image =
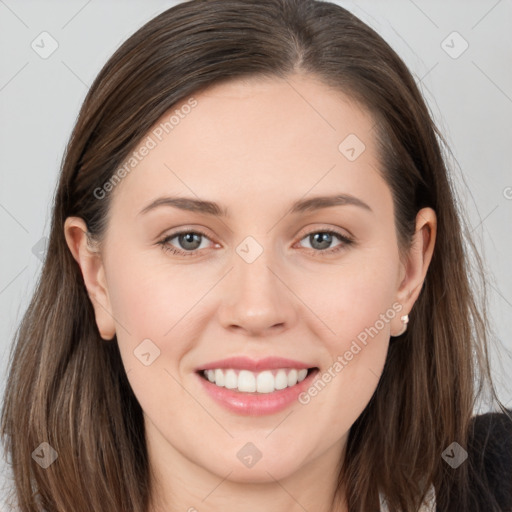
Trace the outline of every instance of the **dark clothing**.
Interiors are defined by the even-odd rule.
[[[438,498],[436,505],[436,512],[487,512],[496,508],[504,512],[512,512],[512,420],[503,413],[492,412],[476,416],[473,418],[470,430],[467,450],[468,454],[467,460],[474,469],[471,473],[471,489],[474,494],[466,507],[461,506],[460,495],[456,489],[441,488],[436,494],[439,498],[445,493],[447,504],[442,504]],[[494,501],[495,508],[490,505]]]

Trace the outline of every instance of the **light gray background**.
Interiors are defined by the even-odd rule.
[[[27,305],[41,268],[38,252],[43,237],[48,235],[50,206],[62,155],[86,91],[103,65],[118,46],[147,20],[179,2],[150,0],[140,1],[88,0],[48,1],[0,0],[0,232],[1,236],[0,269],[0,392],[4,389],[8,355],[13,334]],[[456,159],[455,178],[469,216],[469,223],[487,262],[491,319],[496,333],[493,361],[500,399],[512,407],[512,359],[508,352],[512,347],[512,229],[512,174],[511,170],[512,64],[512,0],[451,1],[399,0],[389,1],[365,0],[355,2],[339,1],[380,33],[402,57],[415,76],[441,130],[446,137]],[[31,48],[32,41],[40,42],[44,30],[58,42],[58,49],[45,60]],[[465,52],[453,59],[464,48],[465,40],[469,46]]]

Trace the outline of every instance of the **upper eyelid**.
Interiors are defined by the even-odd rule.
[[[215,243],[209,235],[201,230],[196,228],[192,229],[182,229],[178,231],[169,234],[163,235],[159,238],[163,241],[168,240],[175,238],[180,235],[185,234],[191,233],[198,234],[202,236],[207,238],[214,243]]]
[[[322,232],[331,232],[335,234],[352,240],[355,238],[350,231],[345,228],[336,227],[338,228],[323,226],[325,227],[307,229],[302,235],[300,239],[315,233]]]

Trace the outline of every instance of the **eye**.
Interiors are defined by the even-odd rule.
[[[207,248],[207,245],[202,247],[204,241],[210,240],[206,234],[200,230],[185,230],[168,235],[157,243],[166,251],[182,256],[196,256],[201,249]],[[343,234],[334,230],[318,230],[309,233],[299,241],[307,240],[310,245],[309,248],[315,254],[334,254],[354,243],[354,240]],[[337,246],[331,247],[333,242],[337,238],[340,242]],[[176,239],[175,244],[171,242]]]
[[[158,243],[164,251],[169,251],[174,254],[186,256],[195,256],[199,250],[206,247],[201,247],[204,239],[209,240],[208,236],[204,233],[198,230],[194,231],[190,230],[188,231],[181,231],[167,236]],[[178,247],[177,247],[171,243],[175,238],[177,241]]]
[[[332,230],[324,230],[311,232],[300,240],[307,240],[310,245],[310,248],[316,253],[323,253],[331,254],[336,253],[342,250],[346,247],[354,243],[354,240],[339,232]],[[331,246],[336,237],[341,243],[333,248]]]

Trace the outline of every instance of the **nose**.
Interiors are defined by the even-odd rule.
[[[262,254],[253,262],[249,263],[235,253],[233,259],[234,267],[225,280],[222,290],[222,297],[218,312],[220,322],[225,329],[242,332],[250,336],[262,336],[275,334],[279,331],[291,328],[297,319],[297,305],[289,283],[278,267],[272,259],[269,251],[264,250]]]

